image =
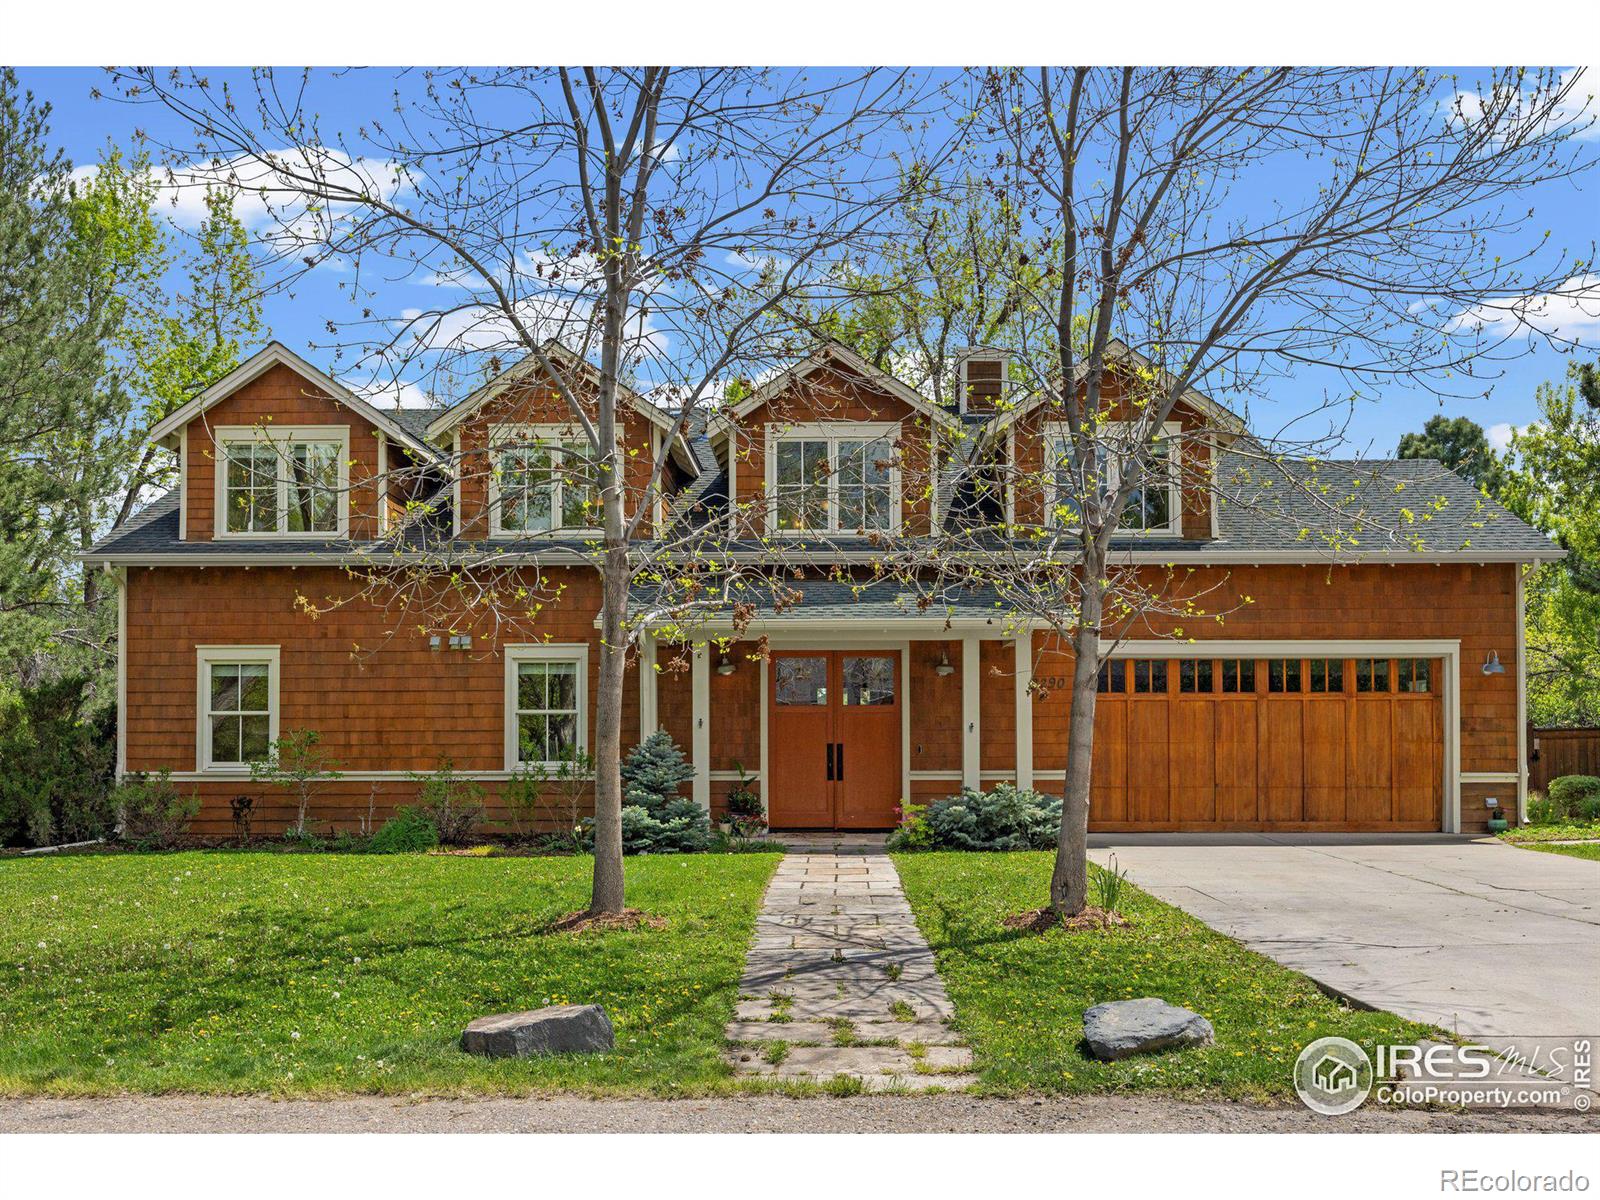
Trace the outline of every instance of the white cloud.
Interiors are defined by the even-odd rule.
[[[1575,68],[1564,71],[1552,86],[1542,90],[1545,99],[1553,92],[1571,88],[1552,109],[1549,120],[1555,128],[1569,127],[1575,139],[1600,140],[1600,67]],[[1459,90],[1453,98],[1452,112],[1457,110],[1469,123],[1478,120],[1484,110],[1479,93]],[[1522,93],[1522,103],[1531,105],[1538,95],[1530,88]]]
[[[1498,298],[1468,309],[1451,318],[1445,327],[1451,332],[1468,329],[1509,336],[1524,327],[1569,340],[1589,340],[1600,336],[1600,275],[1589,274],[1568,279],[1555,293],[1543,293],[1530,296]]]
[[[313,246],[327,237],[334,223],[344,218],[355,206],[347,202],[321,204],[315,211],[310,210],[296,180],[308,177],[323,184],[393,200],[405,187],[394,164],[382,160],[353,157],[325,147],[293,147],[264,152],[263,157],[244,156],[151,169],[158,210],[183,229],[196,229],[207,216],[206,193],[220,188],[232,191],[234,214],[248,231],[282,246]],[[74,181],[91,181],[100,169],[99,163],[74,168]]]
[[[1492,424],[1486,431],[1486,436],[1491,448],[1498,452],[1504,452],[1509,446],[1511,438],[1516,431],[1516,426],[1506,422]]]
[[[485,305],[439,310],[409,307],[399,315],[410,341],[409,351],[431,354],[500,354],[520,358],[524,345],[513,322],[502,310]],[[552,292],[520,302],[516,317],[536,340],[556,339],[574,349],[587,343],[593,332],[594,297],[590,295]],[[635,311],[624,331],[633,355],[651,358],[665,354],[669,338],[652,316]]]
[[[363,398],[377,407],[405,409],[425,409],[437,407],[433,398],[416,383],[403,380],[374,381],[364,388],[358,389]]]

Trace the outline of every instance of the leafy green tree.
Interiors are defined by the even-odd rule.
[[[1405,433],[1399,440],[1398,457],[1402,459],[1435,459],[1492,496],[1498,495],[1505,478],[1504,462],[1489,444],[1483,428],[1466,416],[1452,418],[1439,415],[1428,419],[1421,433]]]
[[[1501,493],[1504,501],[1517,515],[1550,534],[1568,553],[1567,560],[1541,567],[1527,582],[1528,697],[1530,718],[1541,725],[1600,724],[1600,394],[1596,394],[1596,363],[1572,363],[1563,382],[1541,384],[1536,395],[1541,418],[1515,434],[1511,442],[1512,465]]]
[[[176,464],[150,446],[143,432],[237,366],[244,347],[262,337],[261,278],[251,252],[249,234],[234,211],[235,192],[226,188],[212,188],[205,195],[207,215],[181,259],[186,285],[173,297],[148,306],[125,324],[122,348],[131,369],[131,390],[142,400],[133,427],[136,434],[115,523],[126,520],[148,488],[171,486]],[[141,291],[148,276],[129,283]]]
[[[81,476],[70,459],[87,434],[123,397],[105,384],[108,347],[120,316],[120,305],[99,285],[102,244],[83,239],[71,164],[48,144],[49,108],[20,90],[13,71],[0,70],[0,619],[0,651],[25,682],[42,674],[42,661],[53,631],[90,641],[79,620],[83,598],[64,569],[79,541],[77,526],[84,499]]]

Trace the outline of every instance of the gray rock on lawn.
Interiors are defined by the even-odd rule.
[[[1101,1061],[1115,1061],[1140,1053],[1214,1043],[1214,1028],[1206,1018],[1189,1010],[1169,1004],[1157,998],[1141,998],[1100,1004],[1087,1009],[1084,1016],[1085,1039],[1091,1054]]]
[[[600,1005],[560,1005],[522,1012],[490,1015],[473,1020],[462,1034],[460,1045],[463,1051],[492,1058],[537,1056],[554,1054],[607,1052],[614,1049],[614,1030],[605,1011]]]

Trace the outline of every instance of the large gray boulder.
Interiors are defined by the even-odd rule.
[[[460,1045],[463,1051],[488,1057],[521,1057],[567,1053],[596,1053],[614,1050],[614,1031],[605,1010],[599,1005],[560,1005],[522,1012],[497,1014],[474,1019],[462,1034]]]
[[[1136,1054],[1214,1043],[1214,1028],[1202,1015],[1155,998],[1141,998],[1100,1004],[1087,1009],[1084,1016],[1085,1039],[1091,1054],[1101,1061],[1116,1061]]]

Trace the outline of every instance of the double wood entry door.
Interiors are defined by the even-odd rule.
[[[769,679],[769,822],[777,829],[886,829],[894,826],[901,787],[901,706],[904,702],[899,651],[845,650],[841,651],[773,651]]]

